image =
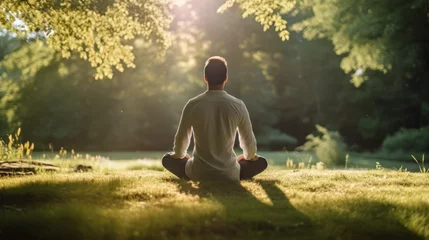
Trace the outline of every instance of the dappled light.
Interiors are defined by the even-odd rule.
[[[174,0],[172,1],[176,6],[181,7],[188,3],[188,0]]]
[[[110,239],[126,239],[138,233],[140,237],[157,237],[160,231],[167,237],[178,236],[198,236],[210,239],[227,235],[233,238],[251,237],[252,232],[264,232],[264,236],[276,238],[286,235],[296,238],[307,236],[330,238],[336,236],[348,238],[358,235],[365,238],[370,238],[375,236],[396,239],[418,239],[418,236],[427,236],[425,212],[429,210],[427,204],[419,204],[427,195],[427,177],[403,174],[398,176],[394,173],[360,172],[339,172],[333,175],[326,172],[299,172],[292,174],[277,174],[265,173],[254,182],[243,182],[242,185],[197,184],[175,179],[165,172],[139,171],[132,173],[121,172],[115,175],[85,173],[73,176],[59,175],[36,176],[17,179],[2,179],[1,186],[2,205],[11,206],[2,209],[4,216],[0,221],[5,236],[27,237],[26,232],[14,231],[14,224],[23,224],[24,219],[38,219],[30,229],[34,234],[45,232],[47,239],[61,233],[51,227],[58,218],[69,218],[76,225],[60,227],[65,239],[84,238],[99,238],[107,233]],[[94,231],[89,232],[84,229],[89,220]],[[375,213],[378,217],[368,222],[367,217]],[[47,210],[56,214],[54,218],[49,217]],[[104,227],[104,232],[95,230]],[[24,216],[20,211],[27,212]]]
[[[162,239],[429,239],[429,168],[427,159],[429,147],[429,2],[425,0],[169,0],[98,0],[28,1],[0,0],[0,239]]]

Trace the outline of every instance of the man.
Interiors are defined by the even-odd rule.
[[[266,160],[256,154],[256,142],[248,112],[244,102],[228,94],[223,90],[228,78],[226,60],[220,57],[212,57],[207,60],[204,71],[204,79],[208,86],[208,90],[202,94],[188,101],[183,110],[179,126],[174,141],[174,153],[166,154],[161,161],[165,168],[180,178],[202,181],[207,180],[216,181],[223,180],[238,181],[242,179],[249,179],[265,170],[268,164]],[[237,158],[233,150],[237,129],[239,136],[240,146],[244,153]],[[194,144],[193,157],[188,156],[187,152],[193,131],[194,137]]]

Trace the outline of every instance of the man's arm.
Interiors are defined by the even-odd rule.
[[[187,154],[187,150],[190,144],[191,139],[192,135],[192,127],[190,121],[190,111],[189,100],[188,102],[183,109],[181,118],[178,129],[175,136],[173,151],[174,151],[174,157],[180,159],[190,156]]]
[[[255,136],[254,135],[248,111],[244,103],[243,104],[242,111],[242,115],[238,128],[240,147],[243,151],[243,158],[246,160],[257,160],[258,156],[256,154],[257,149]],[[236,159],[239,160],[243,160],[241,159]]]

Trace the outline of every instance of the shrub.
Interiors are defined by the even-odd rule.
[[[311,134],[306,137],[307,141],[304,145],[297,148],[297,150],[311,151],[315,151],[317,157],[319,161],[323,162],[326,166],[343,165],[345,164],[346,155],[345,146],[346,146],[342,138],[338,132],[333,131],[329,131],[325,128],[319,125],[315,125],[319,134],[316,136]]]
[[[388,152],[395,152],[399,151],[406,152],[424,152],[429,150],[429,126],[418,129],[401,129],[392,135],[385,138],[382,144],[382,150]]]

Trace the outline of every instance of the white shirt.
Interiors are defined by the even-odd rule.
[[[178,157],[183,158],[186,156],[193,131],[194,139],[194,144],[193,157],[187,161],[185,171],[187,176],[193,180],[228,180],[239,181],[240,170],[240,166],[236,160],[236,155],[233,149],[236,135],[238,130],[240,146],[242,148],[245,159],[253,159],[256,154],[256,142],[248,112],[244,102],[228,94],[222,90],[210,90],[188,101],[183,110],[179,126],[175,138],[173,150]]]

